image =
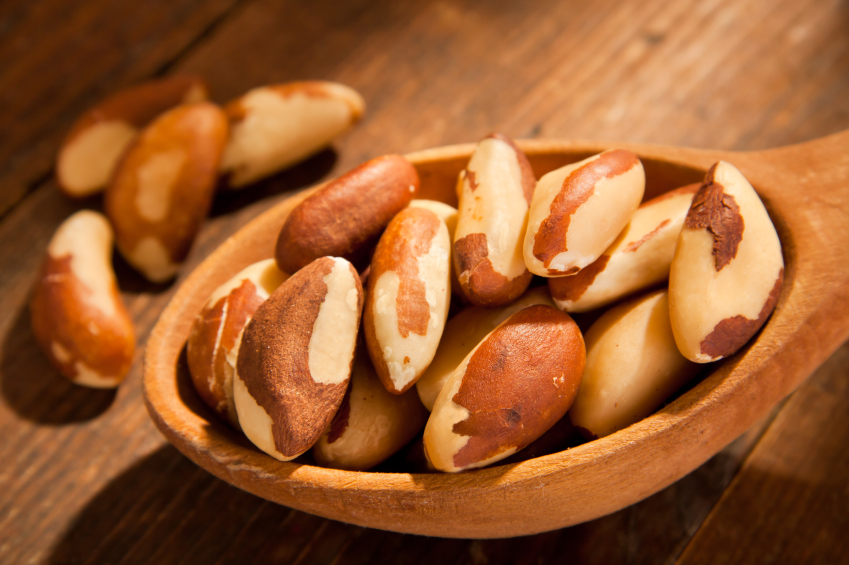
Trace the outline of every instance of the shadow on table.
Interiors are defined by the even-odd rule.
[[[93,419],[107,410],[115,398],[115,391],[94,389],[73,384],[56,370],[41,351],[31,330],[29,309],[24,303],[18,312],[7,334],[3,336],[2,353],[0,360],[0,391],[7,405],[17,414],[24,419],[46,425],[60,425]]]
[[[523,538],[478,541],[431,538],[380,531],[331,521],[270,503],[227,484],[194,465],[169,444],[162,447],[121,474],[101,490],[76,517],[51,552],[49,563],[237,563],[287,563],[300,559],[306,562],[371,563],[432,563],[436,562],[503,563],[557,563],[569,556],[569,561],[584,563],[663,563],[675,560],[726,488],[740,463],[732,445],[698,469],[666,489],[633,506],[585,524]]]

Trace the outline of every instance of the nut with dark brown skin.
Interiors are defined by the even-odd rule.
[[[524,292],[533,277],[525,264],[522,247],[527,224],[528,212],[536,182],[535,177],[527,158],[511,139],[499,134],[493,134],[479,142],[466,167],[459,175],[457,190],[459,197],[457,229],[453,241],[453,262],[462,291],[472,305],[495,307],[510,303]]]
[[[142,131],[123,156],[105,193],[104,208],[115,229],[118,249],[131,265],[153,282],[163,282],[174,276],[180,264],[186,257],[196,234],[211,205],[219,163],[227,138],[227,120],[221,109],[214,104],[202,102],[180,106],[162,115]]]
[[[438,396],[444,385],[463,360],[487,335],[508,318],[520,310],[536,304],[555,306],[546,287],[538,287],[529,290],[517,300],[506,306],[498,308],[487,308],[476,306],[466,308],[448,320],[437,350],[431,363],[416,384],[417,391],[422,402],[428,410],[432,410]]]
[[[327,428],[342,402],[350,377],[363,302],[363,293],[358,274],[350,263],[340,258],[324,257],[301,269],[273,292],[269,299],[259,306],[244,332],[238,355],[234,384],[234,399],[239,422],[244,433],[259,449],[280,460],[290,460],[310,449]]]
[[[701,363],[719,360],[736,352],[760,329],[776,305],[783,285],[784,269],[781,245],[774,226],[760,198],[746,179],[733,165],[721,160],[709,170],[703,183],[694,198],[678,240],[670,272],[669,291],[670,314],[675,340],[681,353],[690,360]]]
[[[301,161],[325,147],[337,136],[360,120],[366,104],[356,91],[342,84],[320,81],[306,81],[267,86],[254,89],[226,105],[225,110],[231,122],[231,135],[221,165],[227,188],[240,188]]]
[[[208,95],[205,83],[200,77],[189,75],[176,75],[130,87],[108,97],[79,117],[67,135],[57,155],[56,176],[59,187],[68,196],[82,198],[101,191],[107,184],[120,157],[141,129],[162,113],[177,105],[205,101]]]
[[[31,297],[30,310],[32,329],[37,341],[44,352],[61,373],[76,384],[96,388],[115,388],[124,379],[131,366],[135,347],[135,338],[132,322],[120,298],[111,264],[113,233],[105,217],[93,211],[82,211],[73,215],[60,225],[49,245]]]
[[[613,149],[548,173],[539,180],[535,189],[529,213],[528,226],[524,241],[524,256],[527,267],[532,273],[547,277],[574,275],[597,260],[618,236],[640,204],[644,192],[645,176],[642,164],[636,155],[627,150]]]
[[[440,392],[424,432],[425,449],[429,460],[439,470],[451,472],[485,466],[510,456],[540,437],[566,413],[575,398],[584,368],[586,353],[580,330],[568,315],[551,306],[535,305],[524,309],[512,316],[482,341],[463,361]]]
[[[569,412],[572,423],[588,438],[603,437],[626,427],[648,416],[698,373],[700,366],[685,359],[676,347],[669,319],[669,310],[666,290],[660,290],[628,301],[609,310],[596,321],[586,334],[587,359],[585,372],[576,399]]]
[[[428,367],[437,349],[447,317],[450,298],[450,243],[447,227],[434,213],[422,208],[410,207],[399,212],[387,227],[379,242],[372,260],[365,305],[363,326],[367,348],[378,375],[388,391],[398,395],[407,391]]]
[[[229,422],[234,428],[240,429],[233,399],[233,377],[243,330],[257,309],[288,276],[277,268],[274,259],[268,259],[249,266],[214,291],[193,323],[187,342],[187,357],[189,369],[195,388],[203,400],[222,418]]]
[[[338,256],[352,260],[361,259],[363,251],[376,243],[382,231],[394,216],[409,204],[418,191],[420,183],[416,170],[403,156],[387,155],[368,161],[325,185],[294,208],[285,220],[277,240],[275,255],[279,269],[293,273],[318,258],[326,256]]]
[[[667,280],[678,237],[694,195],[700,185],[692,184],[662,195],[641,205],[633,215],[630,221],[614,242],[596,261],[584,268],[577,275],[547,279],[552,296],[560,309],[569,312],[585,312],[611,303],[627,295]]]
[[[427,419],[427,412],[413,390],[400,395],[391,394],[385,389],[364,350],[357,354],[352,373],[350,387],[330,426],[313,448],[313,455],[318,464],[331,468],[364,471],[380,463],[409,443],[423,428]]]

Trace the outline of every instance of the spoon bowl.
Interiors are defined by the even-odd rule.
[[[694,387],[651,416],[615,434],[560,452],[522,462],[457,474],[418,474],[338,471],[295,462],[280,462],[262,453],[208,410],[193,390],[183,350],[193,320],[212,291],[250,263],[271,257],[278,232],[289,211],[312,191],[304,191],[271,208],[234,234],[186,279],[160,317],[146,346],[143,394],[152,419],[164,436],[191,460],[223,480],[263,498],[310,513],[358,525],[400,532],[446,537],[487,538],[525,535],[556,529],[596,518],[640,501],[686,475],[740,435],[792,391],[849,336],[849,131],[810,142],[760,152],[728,152],[648,145],[536,140],[520,142],[538,178],[548,171],[616,146],[638,153],[646,170],[646,199],[701,179],[716,160],[729,160],[747,177],[763,200],[777,228],[785,258],[785,280],[781,298],[766,326],[740,352],[710,367],[710,372]],[[474,149],[473,143],[426,150],[407,155],[422,177],[419,197],[439,200],[456,206],[455,181]]]

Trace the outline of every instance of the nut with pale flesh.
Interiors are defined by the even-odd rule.
[[[298,271],[272,293],[268,300],[260,305],[244,331],[239,351],[233,387],[235,405],[240,425],[247,438],[264,452],[282,461],[290,460],[310,449],[327,428],[343,400],[350,377],[363,303],[363,293],[358,274],[350,263],[341,258],[323,257]]]
[[[578,390],[585,363],[585,349],[580,330],[568,315],[551,306],[535,305],[514,314],[481,342],[462,362],[440,392],[424,431],[425,449],[430,462],[439,470],[453,472],[485,466],[510,456],[540,437],[564,415],[571,405]]]
[[[319,81],[304,81],[255,88],[225,106],[225,110],[231,122],[231,134],[221,165],[221,171],[225,178],[225,185],[231,188],[240,188],[303,160],[326,146],[337,136],[360,120],[366,104],[356,91],[342,84]]]
[[[313,455],[318,464],[331,468],[364,471],[380,463],[409,443],[424,427],[428,414],[413,390],[400,395],[395,395],[388,392],[383,385],[364,351],[359,351],[355,360],[348,391],[330,426],[313,448]]]
[[[681,353],[690,360],[701,363],[715,361],[731,355],[746,343],[764,324],[777,303],[783,284],[784,266],[780,241],[764,205],[745,177],[731,164],[720,160],[709,170],[703,183],[694,198],[678,240],[670,272],[669,291],[670,315],[675,340]]]
[[[447,317],[450,298],[450,242],[445,224],[431,211],[416,207],[408,207],[395,216],[380,239],[371,264],[364,314],[364,332],[368,351],[377,372],[386,389],[395,394],[400,394],[412,387],[431,362],[440,340]]]
[[[698,373],[700,366],[685,359],[676,347],[669,319],[667,290],[659,290],[617,306],[609,310],[596,321],[586,334],[587,355],[585,372],[575,401],[568,413],[572,422],[588,438],[603,437],[622,429],[650,415],[678,390]]]
[[[37,341],[44,352],[61,373],[76,384],[96,388],[114,388],[123,380],[130,369],[135,347],[135,339],[132,322],[120,298],[111,264],[113,233],[106,218],[98,213],[84,210],[76,213],[62,223],[50,242],[30,302],[31,325]]]
[[[403,156],[387,155],[366,162],[327,184],[296,206],[287,217],[281,229],[276,246],[275,256],[279,268],[285,272],[293,273],[318,258],[326,256],[340,256],[357,263],[364,259],[367,263],[367,252],[376,243],[382,231],[394,216],[408,205],[419,189],[420,182],[417,171]]]
[[[466,356],[491,332],[513,314],[529,306],[540,304],[555,306],[546,287],[538,287],[529,290],[516,301],[504,307],[491,309],[477,306],[466,308],[447,321],[439,346],[430,365],[415,384],[421,401],[428,410],[432,410],[435,402],[444,385]]]
[[[622,231],[641,202],[645,186],[645,176],[642,164],[636,155],[627,150],[613,149],[548,173],[539,180],[535,189],[529,213],[528,226],[524,241],[524,256],[527,267],[532,273],[547,277],[574,275],[598,259]]]
[[[584,312],[606,305],[632,293],[667,280],[678,237],[694,195],[700,185],[692,184],[664,194],[641,205],[634,214],[629,223],[616,240],[598,259],[575,275],[547,279],[552,296],[560,309],[569,312]]]
[[[215,187],[218,165],[227,137],[227,120],[220,108],[210,103],[202,102],[178,107],[165,113],[144,129],[123,156],[105,193],[104,208],[115,229],[117,247],[130,264],[152,282],[163,282],[174,276],[189,250],[201,223],[208,213]]]
[[[453,241],[452,257],[457,276],[464,295],[474,305],[490,307],[502,306],[513,301],[525,291],[532,277],[525,264],[522,245],[527,225],[529,207],[533,195],[536,179],[526,156],[508,137],[494,133],[478,143],[465,169],[459,174],[457,190],[459,197],[457,229]]]
[[[277,268],[274,259],[268,259],[248,266],[214,291],[193,323],[187,342],[187,357],[190,374],[196,390],[207,405],[235,428],[240,429],[233,399],[233,377],[243,330],[257,309],[288,276]]]
[[[80,198],[100,192],[107,184],[120,157],[141,129],[163,112],[177,105],[202,101],[208,98],[206,85],[200,77],[188,75],[177,75],[144,83],[121,91],[105,99],[79,117],[64,140],[57,156],[56,177],[60,189],[68,196]]]

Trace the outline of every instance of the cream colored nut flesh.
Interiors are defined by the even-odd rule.
[[[448,380],[437,399],[425,428],[424,441],[427,458],[434,467],[442,471],[455,472],[488,465],[508,457],[537,439],[563,417],[576,396],[584,368],[585,350],[580,330],[568,315],[551,306],[535,305],[517,312],[484,339],[463,361]]]
[[[345,395],[350,377],[363,302],[363,293],[358,274],[350,263],[340,258],[324,257],[301,269],[282,284],[257,309],[244,331],[238,354],[233,392],[239,424],[248,439],[264,452],[280,460],[291,460],[311,448],[330,424]]]
[[[447,227],[434,213],[419,207],[409,207],[399,212],[388,225],[378,244],[371,263],[364,315],[364,329],[367,348],[376,370],[387,390],[399,395],[412,387],[431,362],[441,338],[447,317],[450,298],[449,260],[450,244]]]
[[[474,305],[494,307],[510,303],[524,292],[532,277],[525,264],[522,247],[527,224],[528,212],[536,182],[533,172],[525,154],[508,138],[499,134],[494,134],[479,142],[466,167],[459,175],[457,191],[459,196],[457,228],[453,240],[452,257],[459,283],[467,299]]]
[[[438,396],[444,385],[466,356],[491,332],[513,314],[529,306],[540,304],[555,306],[546,287],[538,287],[529,290],[516,301],[506,306],[498,308],[468,307],[447,321],[438,349],[428,368],[415,384],[421,401],[428,410],[432,410]]]
[[[248,266],[214,291],[193,323],[187,342],[187,357],[189,369],[195,388],[205,403],[237,429],[239,428],[233,397],[233,377],[243,330],[257,309],[288,276],[277,268],[274,259],[268,259]]]
[[[784,267],[780,241],[763,203],[745,177],[731,164],[721,160],[711,168],[694,199],[679,237],[670,272],[669,293],[671,323],[676,342],[681,353],[690,360],[701,363],[715,361],[733,354],[749,340],[766,321],[778,301],[783,283]]]
[[[385,389],[365,351],[361,351],[356,355],[349,389],[329,428],[314,446],[313,453],[316,462],[325,467],[359,471],[366,470],[380,463],[409,443],[423,428],[427,419],[427,412],[413,390],[400,395],[391,394]]]
[[[227,176],[227,185],[232,188],[240,188],[303,160],[326,146],[337,136],[359,121],[364,111],[365,104],[361,96],[349,87],[332,82],[308,81],[261,87],[252,90],[227,105],[225,109],[231,121],[232,132],[221,165],[221,172]]]
[[[198,76],[179,75],[145,83],[121,91],[107,98],[80,116],[64,140],[57,156],[56,175],[59,187],[68,196],[81,198],[99,192],[106,186],[119,159],[141,128],[165,111],[180,104],[207,100],[207,90],[203,80]]]
[[[31,323],[34,335],[42,350],[61,373],[76,384],[94,388],[114,388],[123,380],[131,367],[135,346],[135,337],[132,322],[120,299],[111,262],[113,239],[113,233],[106,218],[98,213],[84,210],[76,213],[62,223],[50,242],[30,300]]]
[[[227,120],[221,109],[210,103],[202,102],[180,106],[165,113],[144,129],[123,156],[105,193],[104,208],[115,229],[117,247],[130,264],[152,282],[163,282],[173,277],[188,253],[195,236],[211,205],[217,177],[217,169],[227,137]]]
[[[575,275],[547,279],[552,296],[560,309],[569,312],[585,312],[611,303],[632,293],[667,280],[678,237],[695,193],[700,184],[692,184],[660,196],[641,205],[633,215],[630,222],[609,248],[594,262]]]
[[[642,164],[636,155],[627,150],[613,149],[548,173],[539,180],[535,189],[529,213],[528,226],[524,240],[524,256],[527,267],[532,273],[547,277],[574,275],[598,259],[622,231],[641,202],[645,186],[645,176]]]
[[[445,223],[448,230],[449,237],[449,241],[453,242],[457,224],[458,214],[457,209],[449,205],[439,201],[422,199],[415,199],[410,202],[409,206],[423,208],[429,210],[438,216]],[[451,286],[452,294],[459,296],[463,296],[461,288],[455,272],[452,266],[450,270]],[[450,258],[449,262],[451,265],[452,261]]]
[[[676,347],[669,320],[667,290],[660,290],[629,301],[609,310],[596,321],[586,334],[587,359],[585,372],[575,401],[569,411],[569,416],[573,424],[581,429],[585,436],[592,438],[602,437],[622,429],[650,415],[699,371],[700,366],[685,359]]]
[[[369,255],[384,229],[394,216],[408,205],[419,189],[420,181],[417,170],[401,155],[385,155],[365,162],[321,187],[295,207],[287,217],[280,231],[275,250],[276,263],[284,272],[294,272],[318,258],[325,256],[341,256],[361,267],[371,259]]]

